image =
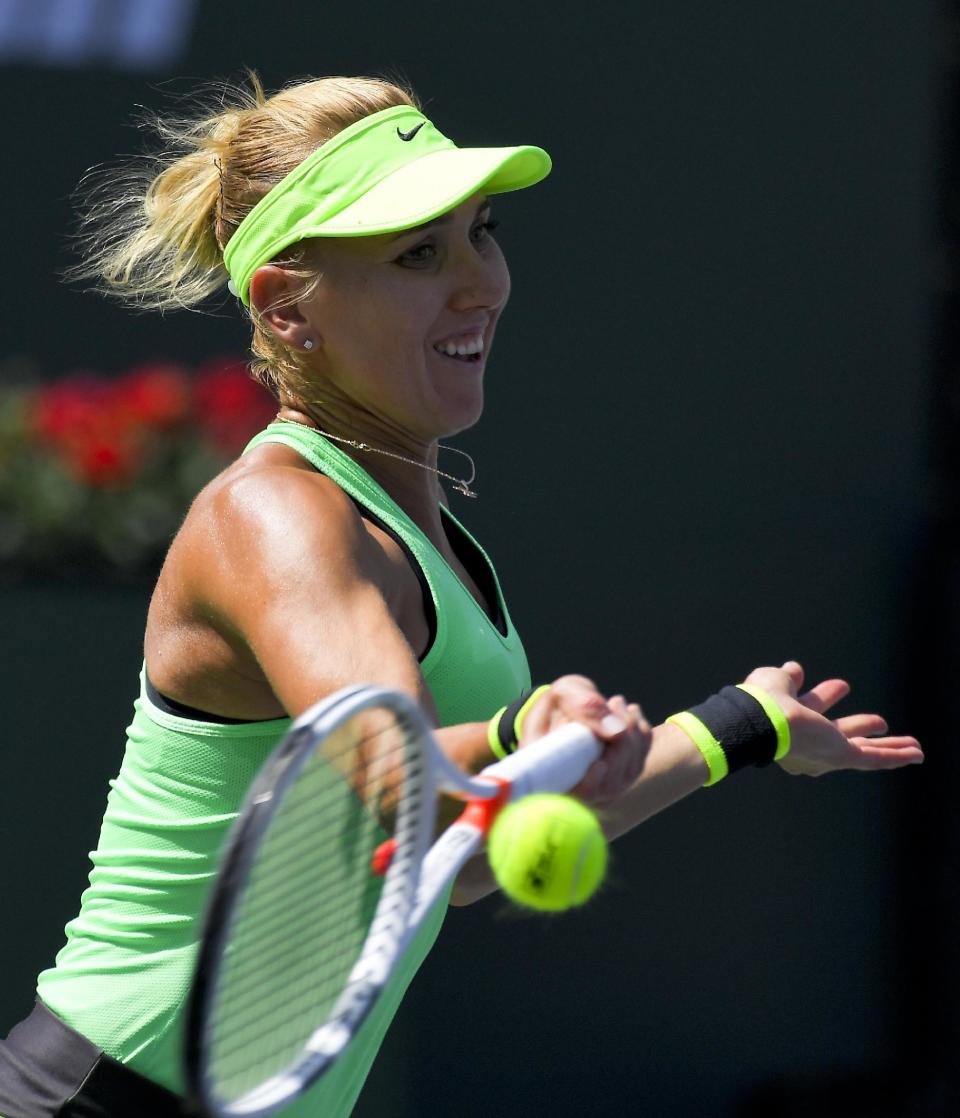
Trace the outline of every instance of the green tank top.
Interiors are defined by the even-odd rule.
[[[53,967],[39,975],[38,996],[60,1017],[115,1058],[178,1093],[185,1092],[182,1069],[183,1012],[195,960],[198,925],[216,869],[219,851],[251,780],[289,725],[288,718],[232,726],[189,719],[160,710],[146,695],[143,676],[120,772],[111,785],[97,849],[91,853],[92,868],[79,915],[66,926],[67,941]],[[419,567],[435,616],[435,634],[420,664],[443,725],[483,720],[531,685],[525,655],[509,617],[492,565],[466,530],[445,510],[448,526],[487,566],[503,625],[498,630],[430,542],[394,502],[355,462],[311,429],[283,422],[272,425],[249,443],[279,442],[291,447],[346,491],[367,514],[396,534]],[[385,1033],[405,991],[437,935],[445,912],[442,903],[431,913],[350,1052],[317,1086],[282,1112],[289,1118],[339,1118],[350,1113]]]

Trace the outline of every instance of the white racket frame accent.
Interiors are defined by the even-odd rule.
[[[296,721],[263,770],[290,752],[268,795],[253,788],[236,823],[225,857],[235,892],[218,927],[206,930],[203,957],[209,971],[202,976],[203,997],[199,998],[192,1029],[199,1053],[188,1059],[202,1105],[213,1118],[259,1118],[273,1113],[309,1088],[345,1050],[385,986],[397,962],[432,907],[484,839],[484,827],[464,819],[454,822],[428,850],[434,832],[437,794],[442,791],[468,801],[501,797],[505,803],[535,792],[567,792],[580,781],[603,748],[586,726],[571,722],[471,777],[462,772],[439,748],[419,706],[404,693],[368,686],[345,688],[308,709]],[[354,716],[374,707],[392,711],[407,733],[408,762],[419,755],[422,764],[421,795],[402,798],[394,832],[398,847],[386,873],[381,895],[365,942],[343,990],[325,1022],[306,1041],[300,1063],[231,1101],[220,1097],[207,1070],[206,1029],[214,1001],[219,968],[240,893],[235,882],[246,880],[255,852],[273,814],[271,799],[282,798],[319,742]],[[243,851],[230,862],[229,854],[243,832]],[[259,821],[248,818],[266,805]],[[290,748],[294,739],[301,739],[294,750]]]

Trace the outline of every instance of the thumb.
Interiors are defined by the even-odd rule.
[[[793,697],[796,698],[799,691],[803,684],[804,678],[804,672],[802,667],[797,661],[789,660],[782,665],[782,669],[788,676],[790,680],[790,687]]]

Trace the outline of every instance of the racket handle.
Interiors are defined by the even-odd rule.
[[[513,800],[525,795],[542,792],[565,793],[578,784],[594,761],[598,759],[603,747],[587,727],[572,721],[488,767],[479,774],[481,778],[492,777],[509,782],[511,789],[509,798]]]

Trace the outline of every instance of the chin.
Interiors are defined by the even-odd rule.
[[[478,387],[468,394],[464,393],[462,397],[456,401],[446,400],[444,409],[445,429],[444,437],[449,437],[472,427],[478,422],[482,414],[484,401],[482,387]]]
[[[435,360],[442,363],[429,368],[431,399],[423,400],[436,419],[439,438],[448,437],[475,425],[482,414],[484,403],[484,379],[486,364],[486,355],[476,364],[461,363],[447,358],[434,355]]]

